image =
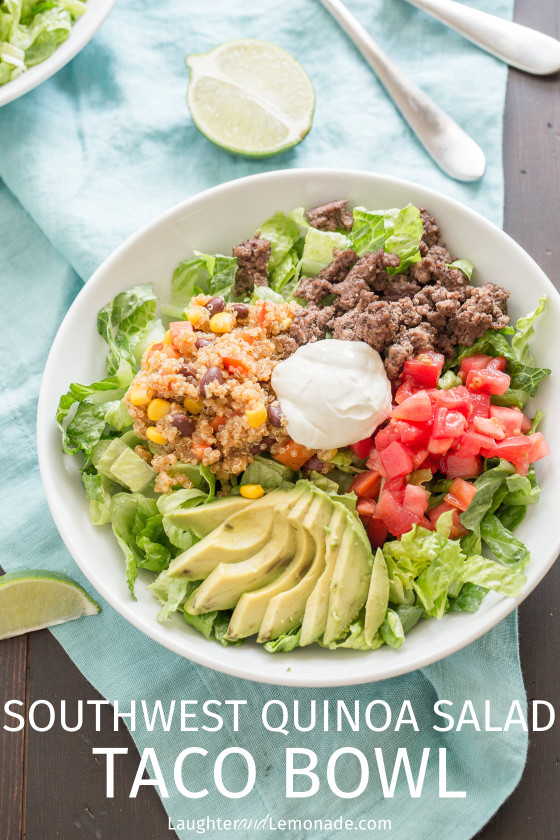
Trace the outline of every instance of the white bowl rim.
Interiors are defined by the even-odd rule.
[[[474,620],[472,630],[456,641],[453,636],[434,651],[417,656],[413,666],[399,664],[398,655],[393,664],[379,672],[350,677],[337,675],[335,671],[323,677],[296,677],[284,670],[277,674],[265,675],[259,669],[243,667],[232,663],[216,663],[212,654],[215,642],[185,653],[185,646],[166,636],[165,627],[154,621],[146,621],[134,611],[134,602],[123,608],[115,594],[102,578],[83,561],[80,550],[67,526],[57,499],[55,477],[49,470],[50,441],[49,430],[54,420],[47,412],[47,387],[50,369],[54,362],[55,348],[65,325],[72,320],[74,311],[94,288],[97,279],[103,276],[121,256],[149,232],[172,221],[190,207],[212,196],[219,195],[256,181],[311,178],[327,174],[334,177],[363,177],[376,180],[381,185],[421,190],[426,199],[443,200],[473,219],[491,227],[495,235],[535,272],[539,274],[549,296],[560,300],[560,295],[544,272],[527,252],[506,233],[479,213],[461,202],[442,193],[410,180],[358,170],[320,167],[269,171],[231,180],[203,191],[175,205],[145,225],[125,240],[96,270],[73,301],[60,326],[51,348],[43,374],[38,403],[37,422],[37,443],[40,474],[51,514],[65,545],[77,564],[93,586],[111,606],[139,630],[168,649],[189,660],[219,672],[261,683],[305,687],[331,687],[371,683],[410,673],[448,657],[481,637],[511,613],[534,589],[553,565],[560,552],[560,535],[559,531],[538,576],[526,584],[519,599],[503,598],[492,606],[492,612],[481,620]],[[364,653],[364,667],[367,660]]]
[[[0,87],[0,107],[12,102],[37,87],[61,69],[77,55],[89,42],[112,10],[118,0],[98,0],[94,3],[86,3],[87,8],[82,17],[75,21],[67,40],[61,44],[49,58],[25,71],[15,79]]]

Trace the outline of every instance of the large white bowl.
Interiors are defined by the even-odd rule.
[[[63,67],[82,50],[91,39],[115,5],[116,0],[87,0],[87,8],[84,14],[74,24],[67,40],[61,44],[49,58],[27,70],[14,80],[0,87],[0,106],[7,104],[33,89],[46,80]]]
[[[518,602],[489,594],[476,614],[449,614],[441,621],[424,621],[410,633],[400,651],[385,647],[375,652],[329,651],[315,646],[280,655],[270,655],[254,643],[228,648],[208,641],[177,617],[168,626],[156,622],[157,604],[141,574],[136,586],[138,602],[130,600],[124,574],[124,562],[109,525],[98,529],[92,525],[80,478],[78,459],[63,455],[54,418],[58,399],[72,381],[86,383],[102,377],[106,347],[96,331],[96,314],[115,294],[134,285],[151,282],[162,299],[167,297],[173,268],[195,248],[207,253],[227,253],[277,210],[288,211],[298,205],[310,207],[331,199],[348,198],[351,203],[374,207],[403,206],[409,202],[426,206],[439,222],[452,255],[468,257],[476,266],[475,282],[499,282],[511,291],[510,310],[513,319],[533,308],[542,292],[549,296],[548,312],[537,330],[534,349],[540,364],[556,369],[560,355],[560,297],[539,267],[513,240],[481,216],[453,200],[415,184],[363,172],[330,170],[287,170],[258,175],[227,183],[187,200],[129,239],[98,269],[71,306],[53,343],[43,378],[38,411],[38,452],[42,478],[50,509],[61,536],[86,577],[110,604],[144,633],[180,655],[217,670],[256,681],[304,686],[327,686],[362,683],[400,675],[443,658],[477,639],[514,609]],[[536,467],[544,491],[538,505],[530,509],[517,534],[531,549],[532,559],[527,571],[528,581],[522,596],[526,597],[551,567],[560,550],[557,507],[560,461],[560,394],[553,376],[542,386],[537,403],[546,412],[545,429],[553,454]]]

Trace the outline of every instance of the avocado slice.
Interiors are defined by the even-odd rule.
[[[258,632],[268,605],[272,598],[278,594],[292,589],[300,581],[307,571],[313,559],[315,551],[315,543],[310,533],[304,529],[301,523],[292,523],[296,528],[297,549],[292,561],[279,577],[271,583],[252,592],[245,592],[239,600],[232,615],[225,639],[231,641],[250,636]],[[309,492],[308,501],[309,505],[313,496]]]
[[[300,624],[304,614],[306,602],[325,566],[325,529],[331,518],[334,505],[329,496],[310,485],[314,498],[302,522],[303,528],[311,534],[315,544],[315,553],[312,563],[304,577],[291,589],[274,596],[269,603],[262,621],[257,640],[263,642],[276,638]],[[293,519],[297,512],[297,505],[288,515],[288,520]]]
[[[200,506],[184,509],[179,509],[169,513],[164,517],[171,525],[194,532],[197,537],[202,538],[215,529],[231,516],[239,512],[255,502],[240,496],[228,496]]]
[[[331,581],[328,614],[323,641],[327,645],[339,638],[347,629],[365,603],[368,593],[372,568],[372,554],[370,545],[362,525],[353,513],[346,511],[346,524]]]
[[[371,645],[374,637],[384,620],[388,608],[390,587],[387,565],[382,550],[378,548],[375,556],[365,611],[364,631],[366,642]]]
[[[335,502],[334,509],[328,527],[329,531],[326,536],[325,569],[317,582],[306,603],[300,638],[300,646],[304,646],[316,641],[323,636],[327,622],[330,593],[330,586],[344,531],[347,525],[345,508],[339,503]]]
[[[271,534],[266,544],[257,552],[249,558],[241,562],[226,564],[220,563],[195,591],[187,602],[186,609],[191,615],[233,608],[244,592],[250,592],[276,579],[293,557],[296,549],[296,530],[284,517],[277,517],[273,523]]]
[[[262,548],[267,541],[272,527],[275,505],[284,500],[289,491],[277,490],[254,502],[248,507],[230,517],[223,523],[197,543],[177,556],[170,565],[168,572],[170,577],[181,577],[190,580],[198,580],[206,578],[219,563],[229,563],[238,562],[246,559]]]

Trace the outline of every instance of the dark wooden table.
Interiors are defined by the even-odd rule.
[[[162,804],[152,789],[142,788],[137,799],[105,799],[105,773],[92,772],[92,746],[129,747],[129,757],[117,763],[116,790],[130,789],[138,761],[133,741],[124,726],[112,735],[112,714],[103,706],[101,734],[87,729],[74,734],[63,732],[57,727],[45,734],[26,729],[25,734],[9,734],[0,729],[0,840],[75,840],[79,838],[154,840],[172,836]],[[505,200],[505,228],[535,259],[560,289],[560,232],[559,225],[560,151],[560,82],[558,77],[539,79],[510,70],[504,132]],[[478,836],[477,840],[527,839],[552,840],[560,839],[559,748],[556,729],[531,736],[528,762],[519,787]],[[0,704],[15,697],[29,704],[38,699],[48,699],[56,705],[64,698],[73,709],[76,701],[100,698],[47,630],[0,643]],[[520,608],[521,655],[528,698],[546,699],[560,709],[560,671],[558,664],[560,633],[557,610],[560,593],[560,563]],[[560,0],[517,0],[516,20],[560,38]]]

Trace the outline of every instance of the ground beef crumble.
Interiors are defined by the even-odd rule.
[[[347,200],[338,200],[314,207],[306,213],[310,225],[324,231],[347,230],[351,230],[353,223],[353,212],[346,210]]]
[[[255,286],[268,286],[268,267],[271,250],[270,242],[257,234],[251,239],[246,240],[232,249],[233,256],[237,258],[238,262],[236,274],[234,292],[237,297],[242,297],[251,293]]]
[[[296,297],[308,300],[308,306],[297,314],[290,328],[290,337],[297,346],[324,338],[329,331],[335,339],[365,341],[382,355],[389,378],[398,378],[406,359],[432,349],[449,357],[457,344],[471,345],[488,329],[500,329],[508,323],[507,308],[508,293],[500,286],[488,283],[481,287],[471,286],[462,271],[448,267],[453,258],[441,240],[441,230],[426,209],[420,209],[424,232],[420,248],[422,259],[400,274],[390,275],[386,269],[399,267],[398,255],[385,253],[381,250],[358,257],[353,250],[334,251],[334,260],[313,279],[303,277],[296,291]],[[334,202],[309,212],[308,217],[326,226],[327,208],[338,207],[337,213],[344,210],[346,202]],[[329,218],[335,218],[331,209]]]

